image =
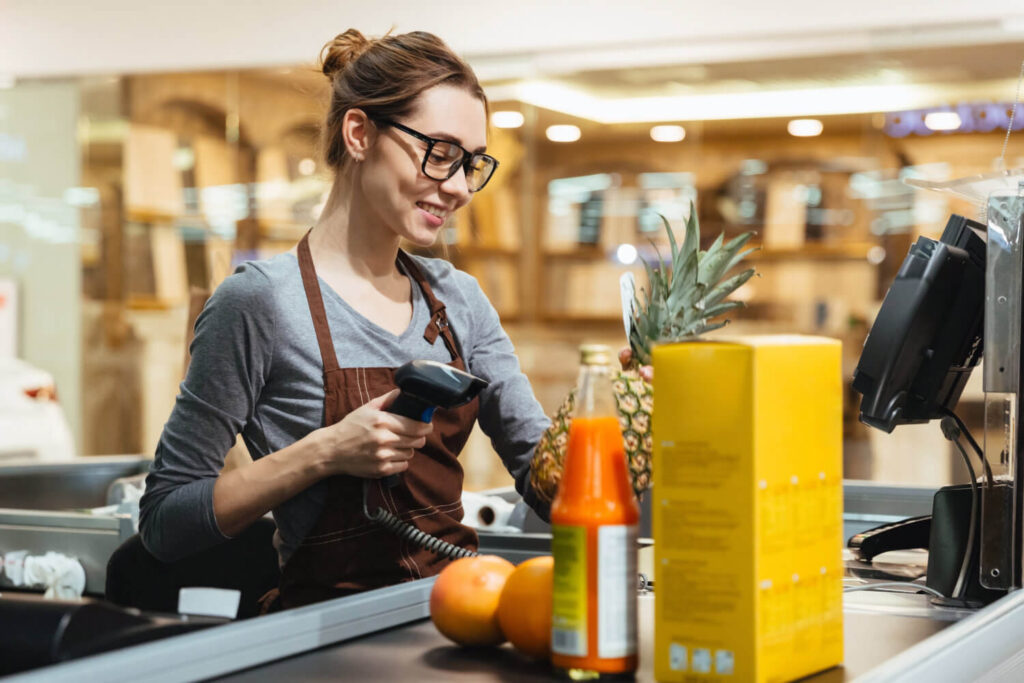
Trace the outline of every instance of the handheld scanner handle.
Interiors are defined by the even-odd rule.
[[[427,423],[431,421],[434,412],[437,406],[423,399],[417,397],[406,392],[402,392],[385,411],[422,422]]]
[[[386,409],[387,412],[429,424],[437,407],[406,392],[402,392]],[[401,482],[401,474],[393,474],[384,478],[384,485],[388,488],[393,488]]]

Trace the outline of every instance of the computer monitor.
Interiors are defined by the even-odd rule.
[[[912,245],[891,286],[867,338],[853,380],[852,388],[861,394],[860,421],[889,433],[900,424],[922,423],[941,418],[955,407],[971,372],[982,357],[986,259],[985,226],[954,213],[950,218],[939,241],[922,236]]]

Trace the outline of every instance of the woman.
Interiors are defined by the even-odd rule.
[[[423,247],[432,246],[447,218],[484,188],[498,162],[486,154],[487,100],[472,70],[437,37],[420,32],[369,40],[351,29],[327,45],[321,55],[323,71],[333,86],[325,130],[326,162],[336,175],[323,215],[295,249],[267,260],[244,264],[218,288],[197,320],[189,370],[159,444],[141,507],[141,535],[148,550],[162,560],[172,560],[234,536],[270,510],[279,526],[275,540],[282,568],[280,606],[289,607],[436,574],[448,561],[401,539],[367,520],[362,510],[362,481],[371,478],[369,508],[381,507],[450,542],[475,549],[476,533],[461,524],[462,471],[457,456],[478,419],[527,502],[546,515],[528,486],[531,451],[549,422],[531,391],[497,315],[474,279],[442,260],[410,256],[398,248],[401,240]],[[392,370],[412,359],[430,359],[466,369],[491,383],[475,401],[456,410],[438,411],[428,425],[385,412],[397,395]],[[221,473],[223,457],[240,432],[254,459],[253,465]],[[383,476],[403,474],[394,489],[381,484]]]

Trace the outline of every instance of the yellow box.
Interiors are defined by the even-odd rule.
[[[841,344],[835,339],[801,336],[766,336],[662,345],[653,350],[655,401],[653,416],[653,526],[655,561],[655,678],[660,681],[790,681],[841,663],[843,655],[842,606],[842,405]]]

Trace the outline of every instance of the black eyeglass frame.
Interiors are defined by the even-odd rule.
[[[493,161],[493,166],[490,173],[481,185],[469,191],[473,193],[482,190],[492,178],[500,163],[495,157],[486,154],[470,152],[453,140],[433,138],[400,123],[387,119],[374,119],[377,124],[395,128],[427,144],[421,163],[421,170],[426,177],[439,182],[443,182],[449,179],[457,173],[459,168],[463,168],[468,178],[468,170],[474,157],[482,157]],[[434,146],[439,143],[453,145],[462,151],[462,157],[452,162],[447,176],[443,178],[436,178],[427,171],[427,166],[429,158]]]

